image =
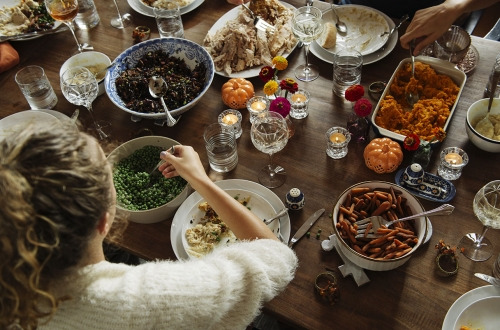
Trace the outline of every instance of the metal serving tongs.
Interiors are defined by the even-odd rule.
[[[270,33],[274,33],[276,29],[275,27],[267,22],[259,16],[254,13],[245,3],[242,3],[242,5],[251,15],[254,21],[254,27],[258,29],[265,32],[267,31]]]

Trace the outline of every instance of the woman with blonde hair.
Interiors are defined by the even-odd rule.
[[[103,251],[103,242],[114,222],[115,214],[116,194],[112,181],[112,170],[98,142],[71,124],[49,126],[39,123],[0,141],[0,328],[53,329],[244,329],[258,313],[263,304],[279,294],[293,278],[297,262],[294,252],[279,241],[261,220],[210,181],[196,152],[189,146],[178,146],[174,155],[161,153],[166,162],[160,169],[168,177],[181,174],[203,196],[239,238],[240,242],[220,248],[200,259],[185,261],[154,261],[135,266],[106,262]]]

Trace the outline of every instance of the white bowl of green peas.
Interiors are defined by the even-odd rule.
[[[177,209],[187,197],[190,189],[186,181],[180,177],[166,178],[155,168],[160,160],[160,152],[169,149],[175,145],[179,145],[178,141],[162,136],[144,136],[125,142],[112,151],[107,157],[113,168],[113,179],[117,195],[117,209],[118,213],[127,217],[129,221],[140,223],[155,223],[171,218]]]

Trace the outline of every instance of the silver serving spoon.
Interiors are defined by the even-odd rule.
[[[171,114],[163,98],[163,96],[167,89],[167,84],[163,78],[159,76],[152,76],[149,81],[149,91],[152,97],[156,98],[160,98],[163,107],[167,116],[167,126],[170,127],[174,126],[179,120],[174,119]]]
[[[341,34],[346,34],[347,32],[347,27],[345,23],[340,20],[338,15],[335,9],[335,6],[332,0],[331,1],[330,3],[332,12],[335,16],[336,21],[335,25],[337,29],[337,31]]]
[[[417,92],[412,92],[411,89],[407,89],[406,93],[406,97],[407,101],[411,108],[413,108],[413,105],[418,102],[419,98],[419,96]],[[412,78],[416,77],[415,76],[415,58],[413,53],[414,51],[415,44],[415,40],[414,39],[410,42],[409,46],[411,57],[411,64]]]
[[[492,78],[491,85],[491,91],[489,100],[488,105],[487,112],[487,116],[488,116],[491,109],[492,104],[495,94],[499,79],[500,79],[500,71],[495,71]]]

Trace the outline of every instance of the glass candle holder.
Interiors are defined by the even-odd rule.
[[[257,115],[263,111],[268,111],[269,109],[270,101],[267,97],[261,96],[254,96],[247,101],[246,107],[250,114],[250,122],[253,123]]]
[[[310,98],[310,93],[303,89],[299,89],[296,93],[287,95],[290,102],[290,111],[289,116],[295,119],[302,119],[308,116],[308,106]]]
[[[348,130],[342,127],[331,127],[326,133],[327,147],[326,152],[328,156],[334,159],[338,159],[342,158],[346,156],[348,152],[348,144],[351,139],[351,135],[350,135]]]
[[[242,120],[242,116],[240,112],[236,110],[232,109],[227,109],[222,112],[218,117],[218,122],[224,130],[233,131],[235,138],[239,138],[241,136],[242,132],[241,124]]]
[[[438,174],[443,178],[447,180],[455,180],[459,178],[461,174],[463,168],[468,162],[468,157],[467,153],[463,150],[457,147],[449,147],[442,150],[440,156],[441,161],[438,170]]]

